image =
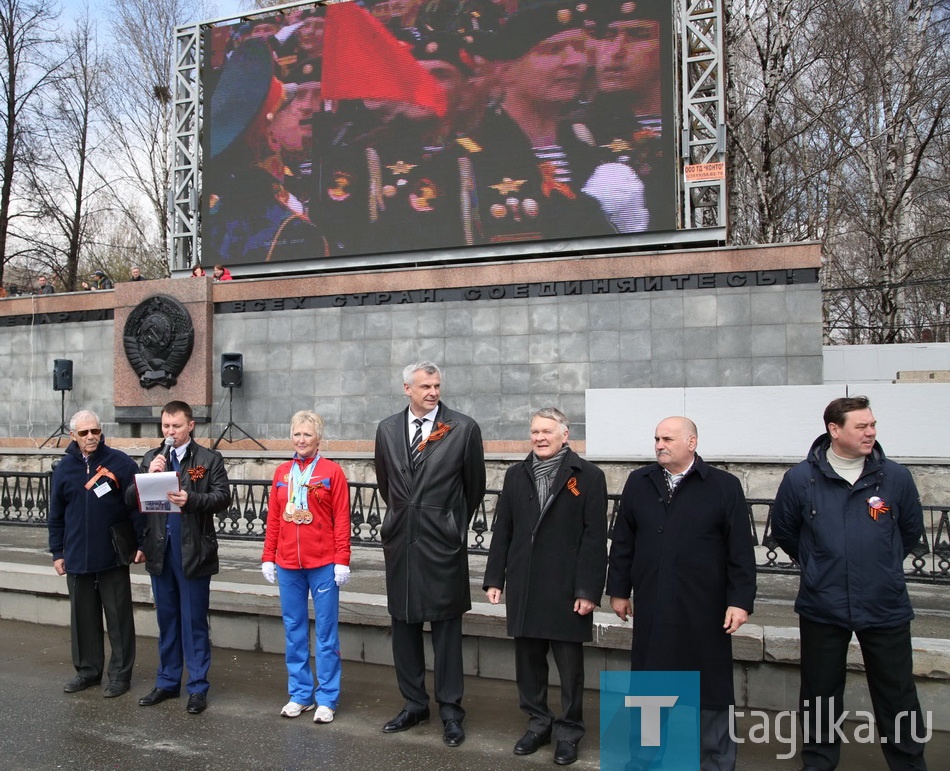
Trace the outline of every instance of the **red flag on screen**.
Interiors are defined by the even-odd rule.
[[[429,72],[419,65],[407,47],[403,45],[374,17],[355,2],[344,2],[328,5],[326,15],[321,92],[323,98],[332,100],[370,98],[404,102],[432,109],[438,116],[444,116],[447,108],[445,93]]]

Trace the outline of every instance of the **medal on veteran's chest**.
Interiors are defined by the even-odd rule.
[[[283,516],[285,521],[297,524],[310,524],[313,520],[313,515],[308,509],[296,506],[292,501],[287,503]]]
[[[300,469],[299,464],[295,461],[291,468],[288,500],[283,516],[285,521],[301,525],[310,524],[313,520],[313,514],[307,507],[308,486],[319,456],[317,454],[306,469]]]

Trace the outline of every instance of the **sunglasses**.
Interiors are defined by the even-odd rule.
[[[94,436],[99,436],[101,433],[101,428],[93,428],[89,429],[78,430],[75,432],[78,437],[83,438],[90,434]]]

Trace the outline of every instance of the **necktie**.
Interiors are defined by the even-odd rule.
[[[416,429],[410,445],[410,456],[413,468],[417,466],[420,454],[419,447],[422,441],[422,428],[425,421],[423,418],[416,418],[413,422],[416,427]]]
[[[667,470],[664,469],[664,476],[668,492],[668,499],[671,500],[675,491],[685,475],[686,473],[672,474]]]
[[[172,450],[170,455],[172,466],[175,472],[180,472],[181,467],[177,452],[178,451]]]

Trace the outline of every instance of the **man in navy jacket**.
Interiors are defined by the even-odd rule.
[[[102,694],[108,699],[128,692],[135,656],[135,635],[129,566],[120,562],[111,537],[110,528],[131,516],[124,497],[126,490],[134,487],[135,461],[124,453],[105,445],[98,415],[83,409],[70,418],[71,441],[53,473],[48,516],[49,544],[56,573],[66,576],[71,606],[72,659],[77,675],[64,686],[65,693],[79,692],[100,683],[105,668],[102,618],[105,613],[111,649],[108,671],[109,683]]]
[[[840,759],[840,741],[835,722],[842,713],[848,645],[854,632],[860,644],[883,754],[890,769],[926,769],[922,743],[915,738],[926,734],[914,681],[910,624],[913,613],[905,582],[902,562],[923,535],[922,510],[916,485],[906,468],[886,458],[876,439],[876,422],[866,397],[858,396],[833,400],[824,411],[825,433],[814,442],[806,459],[787,472],[779,489],[773,511],[773,533],[780,546],[801,565],[800,588],[795,608],[800,618],[801,648],[801,705],[804,733],[802,760],[805,769],[835,769]]]

